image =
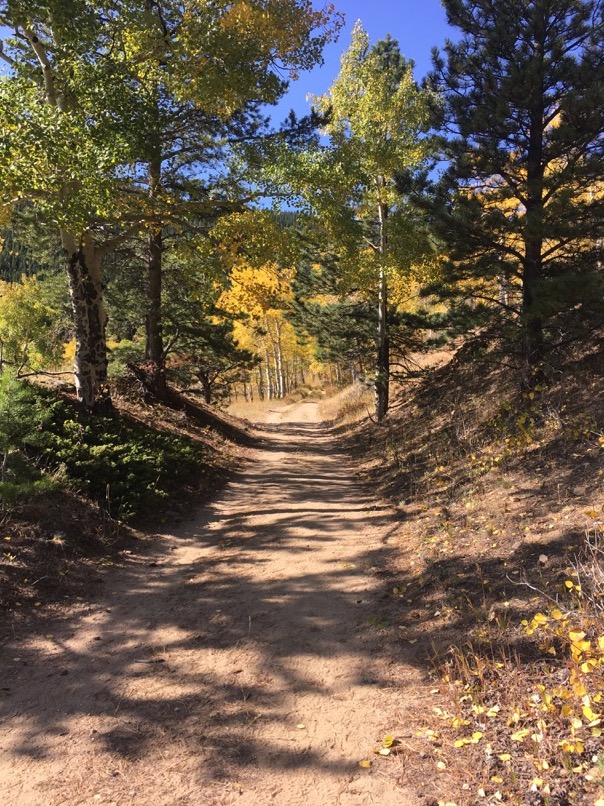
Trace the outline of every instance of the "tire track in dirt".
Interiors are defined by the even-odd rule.
[[[264,441],[248,466],[230,482],[219,498],[174,532],[153,543],[153,557],[143,551],[113,574],[95,603],[45,626],[46,634],[28,638],[21,646],[10,640],[3,646],[2,678],[12,693],[2,701],[0,732],[0,793],[5,806],[99,804],[218,804],[248,806],[314,804],[348,806],[426,804],[431,784],[413,774],[414,754],[385,758],[372,756],[372,750],[387,733],[399,734],[427,691],[422,671],[390,656],[368,618],[379,613],[380,582],[376,572],[387,540],[397,528],[390,512],[360,491],[335,443],[316,421],[316,404],[309,402],[272,412],[263,428]],[[370,771],[357,766],[365,758],[375,759]]]

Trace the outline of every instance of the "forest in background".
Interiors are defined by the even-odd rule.
[[[39,509],[40,498],[76,489],[121,522],[155,513],[197,477],[204,488],[229,465],[227,442],[246,439],[235,419],[211,413],[238,397],[257,402],[353,383],[331,415],[361,420],[359,438],[372,459],[368,480],[416,512],[421,528],[409,536],[429,569],[413,582],[428,612],[432,587],[446,587],[459,622],[474,642],[447,655],[440,687],[454,705],[441,708],[439,728],[427,727],[438,770],[457,769],[458,760],[439,749],[447,731],[488,798],[523,803],[579,803],[582,789],[602,784],[601,695],[604,654],[601,471],[604,425],[602,398],[604,155],[604,19],[602,6],[591,0],[444,0],[447,17],[459,37],[434,51],[432,73],[420,84],[413,77],[413,65],[390,36],[372,43],[359,22],[328,94],[313,98],[310,115],[275,125],[269,112],[300,71],[312,68],[343,25],[336,6],[317,10],[304,0],[113,2],[74,0],[0,2],[0,130],[0,494],[5,521]],[[496,544],[507,527],[486,501],[496,480],[498,498],[549,471],[559,487],[543,493],[552,513],[582,506],[588,517],[583,557],[569,570],[567,542],[540,551]],[[536,597],[519,605],[508,590],[468,592],[452,580],[468,573],[445,556],[482,517],[491,518],[476,563],[505,578],[513,558],[539,572],[525,581]],[[394,599],[404,601],[408,591],[393,583]]]
[[[343,20],[332,6],[316,12],[308,3],[61,4],[6,4],[0,16],[10,35],[2,46],[1,116],[3,131],[0,171],[3,219],[2,367],[17,375],[73,368],[77,398],[89,412],[111,411],[111,382],[131,375],[157,400],[167,400],[169,384],[200,394],[207,404],[221,401],[238,386],[244,395],[279,398],[314,374],[345,382],[361,377],[375,384],[377,420],[387,415],[390,380],[409,371],[409,354],[450,338],[479,336],[517,364],[520,385],[536,386],[551,355],[569,341],[588,338],[601,320],[602,114],[599,6],[588,3],[518,3],[507,19],[498,7],[450,3],[446,12],[463,37],[434,54],[434,70],[420,87],[391,36],[372,45],[359,22],[328,95],[314,98],[309,117],[275,126],[265,111],[281,97],[298,71],[320,63],[322,47],[336,36]]]

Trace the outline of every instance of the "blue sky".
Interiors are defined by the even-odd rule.
[[[415,77],[420,80],[431,68],[431,50],[433,46],[441,47],[447,37],[455,38],[455,30],[447,25],[445,12],[439,0],[364,0],[334,0],[336,9],[344,13],[346,20],[338,41],[324,50],[325,64],[309,73],[303,74],[297,82],[292,83],[289,93],[278,106],[275,119],[282,119],[292,107],[299,117],[309,112],[306,95],[310,93],[317,95],[325,93],[339,72],[340,56],[350,43],[352,29],[356,20],[360,19],[372,42],[385,37],[388,33],[399,42],[401,51],[405,57],[415,62]],[[315,0],[315,7],[320,6],[320,0]]]

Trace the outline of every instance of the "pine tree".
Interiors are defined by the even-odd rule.
[[[449,23],[461,30],[461,40],[446,43],[444,55],[435,51],[432,83],[443,95],[444,154],[450,165],[433,189],[432,204],[441,236],[450,249],[445,292],[456,299],[450,310],[462,321],[485,324],[496,319],[515,328],[526,383],[533,377],[548,349],[569,337],[569,318],[590,319],[602,299],[602,276],[599,270],[600,235],[604,214],[603,156],[604,142],[604,21],[601,3],[583,0],[444,0]]]

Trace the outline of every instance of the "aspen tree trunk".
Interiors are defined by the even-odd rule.
[[[274,341],[271,344],[271,349],[273,362],[274,380],[273,384],[274,390],[274,397],[277,399],[282,399],[283,395],[280,372],[279,371],[277,347]]]
[[[264,381],[263,379],[262,368],[259,364],[258,368],[258,379],[257,383],[258,393],[258,397],[262,402],[265,398]]]
[[[76,341],[76,351],[74,361],[74,378],[78,400],[91,412],[111,411],[111,400],[107,384],[106,314],[104,308],[101,276],[103,253],[90,234],[75,235],[66,228],[59,228],[60,241],[65,254]],[[62,114],[68,113],[76,104],[73,95],[64,93],[65,88],[57,86],[55,72],[45,44],[29,25],[23,25],[23,34],[38,61],[44,89],[44,102]],[[64,46],[59,31],[51,14],[49,30],[51,38],[58,47]]]
[[[270,358],[267,344],[265,339],[264,342],[264,352],[265,374],[266,400],[273,400],[273,388],[271,375]]]
[[[274,343],[277,379],[280,399],[284,398],[286,393],[286,383],[283,358],[281,338],[281,326],[277,321],[276,326],[276,338]]]
[[[380,237],[379,250],[380,260],[378,282],[378,306],[377,359],[375,385],[376,415],[378,422],[384,419],[389,407],[389,377],[390,371],[388,330],[387,323],[387,315],[388,295],[385,256],[387,246],[385,226],[388,210],[384,204],[379,204],[378,208],[379,216]]]
[[[76,348],[74,363],[74,375],[77,397],[90,412],[102,412],[111,410],[111,402],[107,382],[106,314],[104,309],[101,277],[102,265],[102,254],[89,234],[78,240],[68,232],[61,231],[61,240],[66,257],[69,286],[75,328]]]

